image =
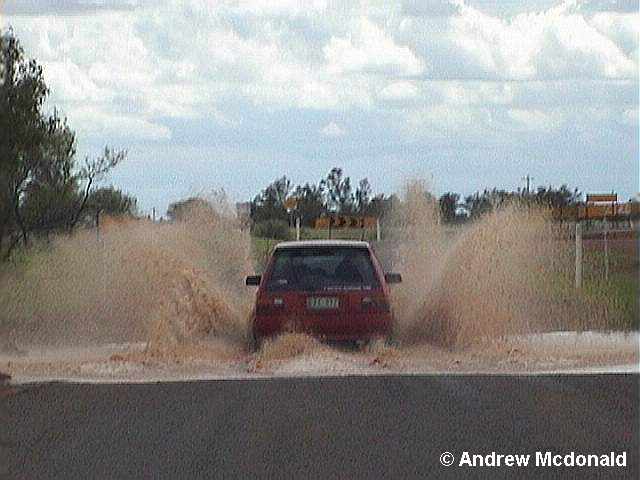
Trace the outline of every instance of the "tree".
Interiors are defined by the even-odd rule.
[[[324,193],[322,185],[311,185],[307,183],[303,186],[297,186],[292,195],[297,199],[296,213],[301,219],[301,224],[310,227],[314,225],[315,219],[326,213],[326,207],[324,201]]]
[[[59,117],[56,110],[50,116],[43,113],[42,108],[49,91],[44,80],[42,69],[35,60],[25,60],[23,50],[13,32],[0,33],[0,253],[6,259],[20,240],[26,247],[32,234],[48,233],[53,230],[72,231],[81,218],[92,190],[99,180],[126,157],[126,151],[115,152],[107,147],[103,156],[93,160],[86,159],[84,167],[77,169],[75,160],[76,146],[75,134],[68,125],[66,120]]]
[[[171,221],[178,222],[187,221],[194,218],[194,216],[206,215],[216,217],[217,213],[212,205],[204,199],[197,197],[190,197],[190,198],[176,202],[170,204],[167,211],[167,218]]]
[[[353,213],[354,207],[354,196],[352,193],[350,177],[344,177],[342,168],[334,167],[329,173],[325,179],[321,181],[321,185],[325,188],[326,194],[326,201],[327,209],[332,212],[339,213],[347,215]]]
[[[137,212],[137,201],[135,197],[126,194],[121,191],[111,186],[105,187],[92,191],[86,203],[86,210],[87,214],[93,217],[98,212],[114,217],[135,216]]]
[[[368,209],[371,199],[371,187],[367,178],[363,178],[365,179],[361,179],[356,190],[355,195],[355,209],[358,214],[363,215],[368,214]]]
[[[447,192],[440,197],[439,202],[440,212],[441,218],[444,223],[452,223],[456,221],[457,217],[457,211],[460,198],[459,194],[451,192]]]
[[[75,134],[69,127],[65,119],[61,119],[54,109],[54,114],[44,120],[45,131],[39,154],[34,157],[29,176],[26,180],[19,210],[24,220],[24,224],[28,232],[45,233],[67,225],[75,212],[78,199],[78,178],[74,172]]]
[[[78,174],[78,178],[86,182],[84,188],[84,192],[81,200],[69,224],[69,230],[73,229],[82,215],[90,195],[92,186],[99,181],[112,169],[124,160],[127,154],[125,150],[117,151],[113,150],[108,147],[105,147],[103,155],[92,160],[87,157],[85,159],[84,165]]]
[[[582,193],[577,189],[571,190],[565,184],[559,188],[550,187],[538,187],[535,192],[529,192],[525,190],[510,191],[494,189],[490,190],[486,189],[481,193],[477,192],[465,198],[464,206],[468,211],[472,220],[505,205],[516,202],[522,205],[539,205],[545,207],[554,208],[572,205],[580,202]]]
[[[387,196],[383,194],[379,194],[372,198],[369,204],[367,214],[378,218],[383,219],[391,214],[394,209],[400,202],[399,198],[394,194]]]
[[[292,188],[290,180],[285,175],[270,184],[258,195],[254,199],[251,203],[251,218],[253,222],[259,222],[267,220],[279,220],[288,221],[288,214],[284,205],[285,201],[290,195]]]
[[[41,110],[48,91],[43,76],[42,69],[34,60],[26,61],[21,47],[10,29],[8,32],[0,34],[0,205],[4,206],[0,212],[0,249],[3,245],[5,237],[9,237],[9,245],[5,248],[9,252],[20,238],[26,246],[28,240],[28,231],[20,207],[27,186],[40,157],[46,131],[46,127]]]
[[[475,219],[498,208],[503,206],[506,204],[522,197],[519,192],[509,192],[505,190],[500,190],[495,188],[491,190],[485,189],[482,193],[478,192],[465,198],[464,206],[469,213],[471,219]]]
[[[560,188],[556,189],[551,185],[546,188],[542,186],[538,187],[534,195],[535,200],[537,203],[545,206],[558,208],[575,204],[579,202],[582,195],[580,191],[576,188],[572,191],[564,183]]]

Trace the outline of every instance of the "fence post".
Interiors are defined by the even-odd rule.
[[[576,222],[575,241],[575,285],[576,289],[582,289],[583,264],[582,259],[583,255],[582,234],[582,225],[579,220]]]
[[[609,272],[610,268],[609,261],[609,246],[608,242],[609,232],[609,222],[605,217],[604,222],[604,251],[605,273],[605,280],[609,280]]]

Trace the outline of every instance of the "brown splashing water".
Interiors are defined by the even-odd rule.
[[[68,345],[147,341],[147,351],[156,356],[167,353],[181,345],[211,335],[232,343],[239,349],[244,339],[250,298],[243,284],[243,278],[251,269],[249,235],[238,228],[235,219],[223,209],[217,208],[214,215],[210,210],[189,212],[185,221],[173,224],[153,224],[147,221],[105,222],[98,240],[94,231],[56,239],[53,246],[33,255],[26,267],[3,277],[0,287],[1,304],[0,315],[7,319],[15,337],[22,344],[53,344]]]
[[[190,212],[182,223],[156,225],[146,221],[110,222],[104,226],[99,242],[92,231],[56,240],[53,246],[33,255],[26,267],[0,279],[0,318],[4,318],[18,342],[65,345],[147,341],[146,356],[167,361],[186,355],[227,358],[243,349],[253,291],[245,289],[242,278],[252,270],[249,233],[240,230],[227,208],[217,208],[214,216],[210,210]],[[565,233],[542,211],[510,206],[488,215],[467,227],[449,228],[438,223],[437,204],[427,198],[421,181],[407,184],[403,206],[386,229],[396,269],[403,274],[404,282],[394,289],[393,298],[398,320],[398,338],[405,344],[429,344],[459,348],[512,334],[598,325],[609,312],[606,307],[588,302],[566,287],[572,259]],[[306,336],[291,334],[269,344],[257,356],[259,362],[318,353],[317,343]],[[198,348],[198,340],[214,336],[218,341],[215,351]]]
[[[573,254],[567,229],[551,221],[548,211],[515,204],[500,208],[467,226],[445,227],[438,220],[437,203],[426,197],[423,182],[409,182],[405,192],[405,204],[395,215],[392,229],[395,246],[396,268],[403,273],[405,281],[394,293],[398,317],[398,335],[405,344],[424,342],[446,347],[465,347],[473,344],[490,343],[509,335],[553,330],[598,328],[607,323],[607,315],[616,315],[607,306],[584,297],[572,288]]]

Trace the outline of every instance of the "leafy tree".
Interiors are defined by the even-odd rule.
[[[447,192],[440,197],[439,203],[441,218],[444,223],[454,223],[457,219],[457,212],[458,206],[460,199],[460,195],[456,193],[451,192]]]
[[[475,219],[504,205],[509,201],[517,197],[517,193],[500,190],[495,188],[491,190],[485,189],[482,193],[478,192],[466,197],[464,205],[470,215],[470,219]]]
[[[61,119],[55,110],[50,116],[43,113],[43,106],[49,91],[44,80],[42,69],[35,60],[25,60],[23,50],[13,32],[0,33],[0,251],[6,259],[20,239],[27,246],[30,236],[57,230],[72,231],[83,215],[88,199],[97,181],[126,157],[126,152],[105,149],[104,155],[92,160],[86,158],[83,168],[77,168],[75,159],[76,145],[75,135],[68,125],[66,119]]]
[[[355,211],[359,214],[363,215],[368,213],[368,208],[371,201],[371,187],[369,182],[367,178],[363,178],[359,183],[355,193]]]
[[[556,189],[551,186],[545,188],[542,186],[538,187],[534,195],[535,203],[551,207],[563,207],[575,204],[580,202],[582,194],[577,188],[571,191],[565,183],[560,188]]]
[[[285,240],[289,240],[291,237],[291,232],[288,223],[282,220],[266,220],[254,224],[252,231],[253,235],[257,237],[274,239]]]
[[[258,195],[254,199],[251,203],[251,219],[255,222],[259,222],[267,220],[280,220],[287,221],[288,217],[287,211],[284,205],[285,201],[290,195],[292,190],[292,186],[290,181],[285,175],[270,184]]]
[[[110,187],[105,187],[92,191],[88,199],[86,208],[87,214],[93,217],[97,212],[101,212],[110,216],[118,217],[127,216],[135,216],[137,212],[137,201],[135,197],[128,195],[117,189]]]
[[[190,197],[190,198],[176,202],[170,204],[167,211],[167,218],[171,221],[186,221],[191,219],[195,215],[202,214],[216,216],[217,214],[211,204],[204,199],[197,197]]]
[[[368,206],[367,210],[367,214],[382,219],[388,216],[400,202],[399,198],[394,194],[387,196],[383,194],[379,194],[372,198]]]
[[[580,202],[581,198],[581,194],[578,189],[570,190],[565,184],[558,188],[550,187],[538,187],[535,193],[524,190],[510,191],[494,189],[490,190],[486,189],[481,193],[477,192],[465,198],[464,206],[469,212],[472,219],[477,218],[500,207],[509,203],[518,202],[523,205],[539,205],[547,207],[561,207],[575,204]]]
[[[9,244],[6,248],[9,252],[20,238],[26,245],[28,241],[28,230],[20,208],[26,190],[42,155],[42,147],[45,140],[46,127],[41,110],[48,91],[44,81],[42,69],[34,60],[26,61],[22,49],[12,31],[0,34],[0,203],[3,207],[0,211],[0,248],[7,237]]]
[[[292,195],[297,199],[296,213],[301,219],[301,224],[305,226],[313,226],[316,218],[318,218],[326,212],[326,207],[324,201],[324,193],[322,185],[311,185],[307,183],[303,186],[297,186]]]
[[[115,151],[106,146],[103,155],[94,159],[85,158],[84,165],[81,169],[77,177],[80,180],[85,181],[84,192],[75,213],[70,221],[69,228],[71,229],[77,224],[83,213],[91,194],[91,189],[98,181],[102,180],[107,173],[125,159],[127,154],[125,150]]]
[[[330,211],[347,215],[353,213],[354,207],[354,197],[351,186],[351,182],[349,177],[344,177],[342,169],[334,166],[325,179],[321,181],[321,185],[325,188],[327,209]]]

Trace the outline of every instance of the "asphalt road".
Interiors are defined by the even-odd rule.
[[[551,376],[363,376],[210,381],[178,383],[98,385],[54,383],[28,386],[16,393],[0,398],[0,477],[5,478],[449,478],[557,477],[639,478],[639,376],[629,375]],[[600,468],[572,467],[443,467],[438,459],[445,450],[451,452],[457,462],[464,451],[479,454],[532,454],[549,451],[555,454],[627,452],[627,467]]]

